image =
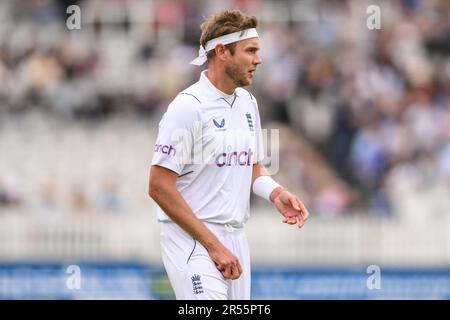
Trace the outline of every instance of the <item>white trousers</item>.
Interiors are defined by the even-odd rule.
[[[224,225],[204,222],[205,224],[232,253],[238,258],[243,270],[242,274],[238,279],[234,280],[225,279],[221,273],[217,268],[204,247],[176,224],[172,222],[163,222],[161,228],[161,239],[162,259],[177,300],[245,300],[250,299],[250,284],[251,278],[250,259],[247,239],[243,228],[233,228]]]

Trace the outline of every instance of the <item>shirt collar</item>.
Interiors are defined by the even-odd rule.
[[[209,70],[205,70],[201,72],[200,80],[199,81],[203,89],[205,89],[204,95],[205,94],[206,94],[212,98],[215,99],[219,99],[223,98],[228,95],[219,90],[218,88],[214,86],[208,78],[207,75],[207,71]],[[239,96],[237,88],[236,88],[234,92],[234,95]]]

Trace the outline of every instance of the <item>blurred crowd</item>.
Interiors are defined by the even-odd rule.
[[[99,123],[121,114],[135,114],[141,119],[158,120],[175,94],[197,80],[201,69],[187,64],[197,53],[201,19],[222,8],[239,8],[258,17],[260,25],[262,64],[257,71],[254,84],[249,90],[257,97],[264,127],[282,128],[280,136],[280,170],[276,178],[301,196],[312,211],[325,215],[341,215],[362,210],[377,215],[390,216],[413,210],[419,215],[425,210],[448,211],[446,199],[450,196],[450,2],[445,0],[359,1],[296,1],[230,0],[225,1],[187,0],[152,1],[136,0],[95,0],[91,1],[22,0],[0,1],[0,117],[18,117],[35,110],[58,117],[63,121],[87,121]],[[0,168],[0,204],[19,202],[19,192],[6,192],[10,174]],[[66,8],[74,2],[81,7],[81,30],[68,30]],[[374,4],[381,8],[381,30],[371,30],[367,25],[367,7]],[[0,158],[8,157],[8,152],[1,149]]]

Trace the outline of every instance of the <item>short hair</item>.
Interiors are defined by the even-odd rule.
[[[207,18],[200,26],[201,31],[200,44],[205,48],[206,43],[210,40],[226,34],[242,31],[249,28],[256,28],[258,24],[258,19],[254,16],[247,15],[237,9],[233,10],[223,10]],[[234,55],[236,42],[226,45],[226,48]],[[207,54],[208,63],[212,57],[215,56],[215,50],[210,50]]]

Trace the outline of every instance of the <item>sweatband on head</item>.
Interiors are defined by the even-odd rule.
[[[257,195],[269,201],[270,201],[270,195],[275,188],[280,187],[280,185],[276,182],[269,176],[260,176],[254,181],[253,186],[253,192]]]
[[[211,50],[215,49],[216,45],[221,44],[225,45],[247,39],[252,38],[257,38],[258,34],[255,28],[251,28],[220,36],[216,38],[210,40],[206,43],[204,49],[201,44],[198,53],[198,57],[191,61],[190,64],[197,65],[199,66],[204,64],[207,60],[207,53]]]

